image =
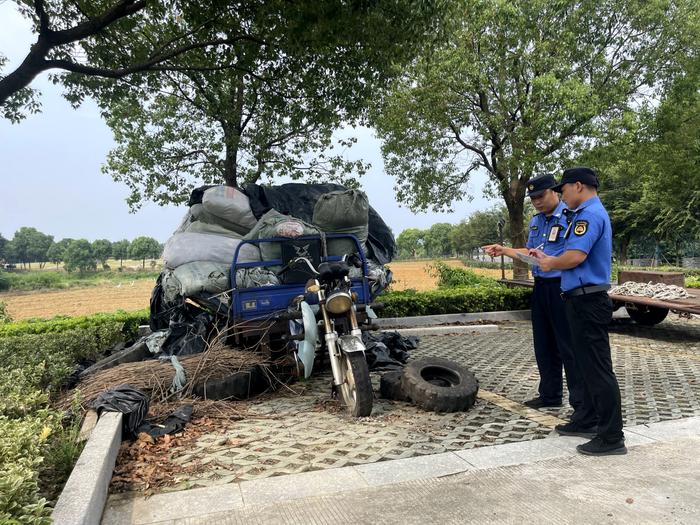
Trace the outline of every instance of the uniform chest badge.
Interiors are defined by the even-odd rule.
[[[587,231],[588,225],[588,221],[582,220],[578,220],[580,221],[576,221],[574,227],[573,231],[575,235],[579,236],[583,236]]]
[[[548,238],[548,242],[555,242],[557,239],[559,232],[561,228],[559,225],[554,225],[550,230]]]

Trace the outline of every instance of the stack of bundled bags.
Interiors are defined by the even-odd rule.
[[[314,206],[312,224],[271,209],[257,220],[252,209],[249,197],[239,189],[227,186],[213,186],[194,190],[189,203],[189,209],[180,226],[166,244],[163,253],[165,267],[161,280],[164,303],[175,303],[184,298],[205,294],[222,294],[219,298],[226,303],[228,299],[227,291],[231,289],[230,270],[235,253],[242,240],[251,240],[275,237],[293,238],[322,233],[344,233],[356,235],[366,253],[369,206],[367,196],[359,190],[331,191],[320,196]],[[237,270],[235,277],[236,287],[254,287],[279,284],[278,267],[258,267]],[[280,243],[261,243],[257,245],[242,244],[237,259],[238,263],[275,260],[281,257]],[[387,286],[390,274],[382,265],[369,259],[369,276],[375,294]],[[351,239],[328,239],[328,255],[340,256],[357,252]],[[362,271],[354,268],[351,277],[360,278]]]

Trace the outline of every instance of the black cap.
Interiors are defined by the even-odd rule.
[[[592,168],[581,166],[583,167],[575,167],[564,170],[562,178],[559,184],[552,188],[555,192],[561,192],[562,185],[569,183],[582,182],[580,183],[598,188],[599,184],[597,174]]]
[[[527,197],[537,197],[543,194],[548,189],[553,189],[556,185],[555,177],[551,174],[542,174],[530,179],[527,183]]]

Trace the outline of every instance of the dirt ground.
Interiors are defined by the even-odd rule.
[[[96,286],[63,290],[41,290],[28,292],[0,293],[0,301],[6,302],[8,311],[15,321],[30,318],[50,318],[57,315],[67,315],[72,316],[115,311],[120,309],[129,311],[148,307],[151,290],[154,285],[152,281],[145,279],[121,284],[107,284]],[[393,290],[401,290],[412,288],[421,291],[436,289],[436,279],[428,274],[427,267],[435,262],[430,260],[393,262],[389,265],[394,274]],[[473,269],[476,273],[500,279],[500,270],[482,269]],[[451,266],[463,266],[460,260],[449,260],[445,262]],[[507,271],[506,276],[511,278],[511,272]]]
[[[148,307],[150,294],[155,282],[148,279],[140,279],[130,283],[110,284],[81,288],[73,288],[65,290],[41,290],[28,292],[6,293],[0,293],[0,301],[7,303],[7,310],[14,320],[20,320],[30,318],[49,318],[59,315],[73,316],[115,311],[120,309],[128,311],[142,309]]]

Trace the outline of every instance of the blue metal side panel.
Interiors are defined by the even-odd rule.
[[[253,288],[237,288],[235,276],[237,269],[264,266],[279,266],[283,262],[279,260],[244,263],[238,263],[238,255],[243,244],[258,244],[268,242],[282,242],[290,240],[285,238],[270,238],[244,241],[236,248],[230,272],[231,284],[233,288],[231,304],[231,318],[238,320],[264,319],[275,313],[285,312],[294,298],[299,295],[304,293],[304,285],[276,285]],[[368,283],[366,278],[352,280],[352,290],[358,294],[358,304],[368,304],[371,300]],[[363,272],[366,276],[368,270],[366,257],[357,238],[348,234],[328,234],[326,238],[351,238],[356,244],[363,266]],[[320,236],[305,236],[296,239],[318,239]],[[323,260],[336,261],[342,258],[330,256]]]

